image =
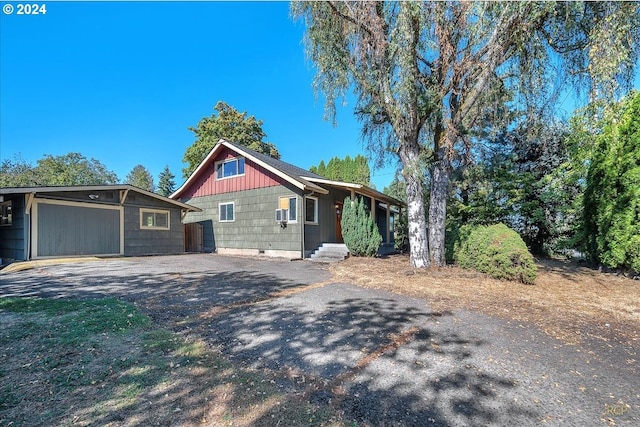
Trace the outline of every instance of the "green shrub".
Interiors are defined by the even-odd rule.
[[[499,279],[518,280],[527,284],[532,284],[536,278],[537,268],[534,260],[521,237],[513,230],[500,223],[490,226],[476,226],[464,225],[458,231],[458,239],[454,246],[455,259],[460,267],[474,269]]]
[[[592,261],[610,268],[627,268],[640,272],[640,92],[635,92],[627,97],[609,117],[602,131],[597,137],[593,157],[590,162],[583,201],[584,228],[582,236],[586,241],[586,251]]]
[[[409,249],[408,226],[408,217],[407,210],[403,209],[401,213],[395,216],[394,231],[394,248],[398,251],[402,253],[406,253]]]
[[[365,212],[363,200],[357,199],[353,202],[347,197],[344,202],[341,224],[344,242],[353,256],[367,256],[372,257],[377,254],[379,247],[382,242],[382,237],[375,222],[369,213]]]

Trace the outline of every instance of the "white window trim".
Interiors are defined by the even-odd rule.
[[[13,205],[11,200],[8,200],[1,203],[0,204],[0,216],[2,216],[2,218],[0,218],[0,226],[8,227],[13,225]],[[11,206],[12,208],[11,221],[6,223],[3,222],[4,218],[3,214],[5,206]]]
[[[170,219],[171,214],[169,210],[165,210],[145,208],[139,208],[140,216],[140,230],[170,230],[171,218]],[[167,226],[147,226],[143,221],[144,213],[152,213],[167,214]]]
[[[216,181],[230,179],[243,176],[245,175],[244,173],[240,174],[233,175],[225,177],[219,177],[218,174],[218,166],[222,164],[222,170],[224,167],[224,163],[226,163],[239,160],[240,159],[245,159],[245,169],[246,167],[246,158],[242,157],[243,156],[239,156],[237,157],[229,158],[224,160],[218,161],[214,163],[214,171],[216,179]]]
[[[318,210],[319,202],[317,197],[305,196],[304,199],[304,216],[305,224],[314,225],[319,225],[319,215]],[[305,200],[310,199],[315,201],[314,206],[314,217],[315,221],[307,221],[307,211],[306,213],[307,205]]]
[[[218,206],[218,221],[222,223],[230,223],[235,222],[236,212],[235,206],[235,202],[220,202]],[[221,210],[221,206],[223,206],[224,205],[232,205],[233,207],[233,219],[231,220],[222,220],[220,214]]]
[[[300,215],[300,210],[298,201],[298,197],[295,195],[286,195],[284,196],[279,196],[278,201],[278,208],[280,208],[280,199],[288,199],[289,201],[289,207],[287,208],[288,214],[287,222],[290,224],[296,224],[298,223],[298,219]],[[290,207],[290,199],[296,199],[296,219],[291,221],[290,216],[291,212]]]

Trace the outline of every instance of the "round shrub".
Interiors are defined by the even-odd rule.
[[[454,248],[455,259],[458,265],[464,268],[474,269],[499,279],[518,280],[526,284],[533,284],[537,274],[537,268],[534,260],[521,237],[513,230],[500,223],[490,226],[471,226],[467,225],[460,228],[458,240]]]

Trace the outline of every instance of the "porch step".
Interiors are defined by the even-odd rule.
[[[335,243],[324,243],[315,251],[311,254],[310,259],[315,262],[338,262],[343,260],[349,256],[349,251],[345,244]]]

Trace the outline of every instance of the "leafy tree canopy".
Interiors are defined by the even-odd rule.
[[[466,223],[486,225],[502,222],[519,233],[533,253],[542,254],[563,249],[576,219],[571,206],[573,200],[578,196],[579,188],[569,183],[566,177],[569,154],[566,141],[568,131],[566,125],[560,122],[531,115],[511,130],[502,132],[495,139],[487,141],[475,149],[474,162],[454,175],[448,220],[451,226],[458,227]]]
[[[175,186],[176,184],[174,180],[175,176],[170,170],[167,164],[161,173],[160,172],[157,193],[163,196],[167,197],[172,194],[175,190]]]
[[[183,160],[188,166],[183,169],[183,174],[186,179],[197,167],[221,138],[249,148],[272,157],[279,159],[280,155],[274,144],[264,141],[266,135],[262,128],[263,121],[247,115],[247,112],[240,112],[220,100],[214,107],[215,113],[208,117],[203,118],[196,126],[188,129],[194,132],[196,139],[194,143],[186,149]]]
[[[334,117],[336,101],[352,89],[358,97],[356,112],[362,121],[373,152],[382,157],[388,152],[399,157],[406,186],[412,266],[444,265],[444,233],[451,176],[456,162],[461,162],[490,122],[496,127],[507,127],[510,110],[517,108],[541,108],[552,103],[558,92],[556,82],[568,81],[589,89],[592,97],[609,97],[628,86],[638,54],[640,30],[640,4],[635,2],[402,2],[327,1],[292,3],[292,13],[306,22],[307,51],[317,70],[315,88],[325,95],[327,115]],[[423,197],[426,174],[430,188],[427,225]]]
[[[60,186],[116,184],[119,180],[114,172],[110,171],[99,161],[94,158],[88,159],[80,153],[69,153],[61,156],[46,155],[38,161],[35,167],[17,156],[14,160],[5,160],[0,167],[0,184],[5,187],[16,186],[22,187],[27,186]]]
[[[34,186],[36,181],[33,166],[26,161],[21,156],[17,155],[12,159],[4,159],[0,165],[0,187],[23,187]]]
[[[332,158],[326,165],[323,160],[316,166],[311,166],[310,171],[331,180],[354,183],[371,186],[370,177],[370,170],[366,156],[360,154],[352,158],[348,155],[343,159],[336,157]]]
[[[154,190],[154,182],[152,174],[142,165],[138,164],[130,171],[125,180],[125,184],[129,184],[148,191],[153,192]]]

